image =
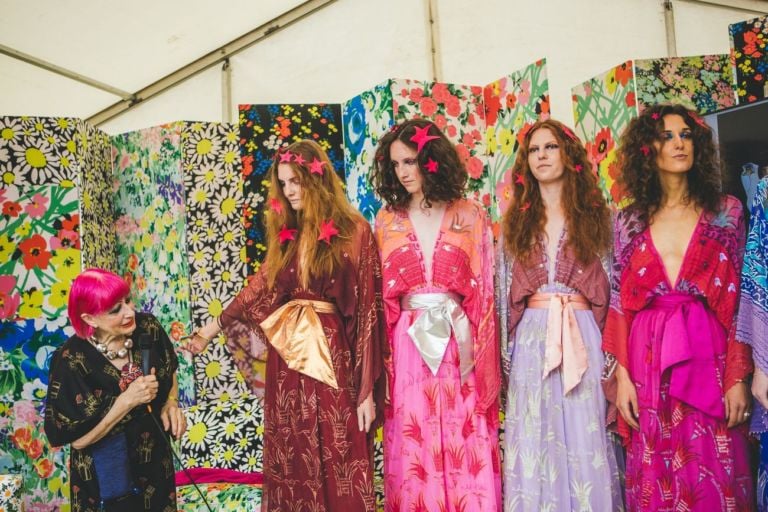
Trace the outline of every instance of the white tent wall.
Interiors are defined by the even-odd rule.
[[[540,58],[547,57],[553,116],[571,122],[571,87],[627,59],[668,56],[662,0],[483,0],[470,4],[461,0],[432,0],[436,10],[438,77],[447,82],[483,85]],[[341,102],[389,77],[423,79],[433,78],[427,0],[337,0],[231,58],[232,81],[230,111],[235,121],[237,103]],[[174,11],[163,1],[161,11],[151,13],[147,23],[121,23],[109,30],[88,22],[74,31],[92,41],[91,29],[105,45],[130,45],[131,38],[151,38],[158,49],[143,57],[150,62],[139,62],[126,50],[115,52],[113,58],[81,67],[72,54],[82,43],[60,42],[68,59],[56,60],[56,40],[19,47],[5,37],[5,26],[25,26],[28,40],[37,38],[28,19],[13,20],[15,9],[23,11],[22,2],[0,0],[4,21],[0,21],[0,42],[132,92],[177,68],[231,40],[210,35],[218,22],[236,26],[236,36],[258,26],[255,10],[260,10],[263,2],[235,2],[242,15],[232,16],[233,8],[227,5],[228,17],[208,11],[213,6],[200,0],[183,4],[181,20],[173,18]],[[67,115],[87,118],[119,98],[32,67],[0,56],[0,112],[4,114]],[[111,134],[181,119],[220,121],[226,119],[222,101],[222,76],[220,64],[100,125]],[[761,0],[726,0],[712,1],[674,0],[673,7],[678,56],[729,52],[728,24],[768,12],[768,2]],[[133,69],[130,80],[112,80],[108,69],[125,65]],[[173,26],[172,35],[159,37],[151,32],[163,30],[163,20]],[[302,2],[283,2],[284,10]],[[736,7],[718,7],[714,3],[730,4]],[[88,10],[80,10],[80,16],[88,16]]]

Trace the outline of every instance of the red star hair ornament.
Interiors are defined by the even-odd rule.
[[[579,173],[583,170],[583,166],[580,164],[576,164],[574,167],[574,171],[577,173]]]
[[[429,158],[427,163],[426,163],[424,167],[431,173],[437,173],[439,165],[437,161],[436,161],[431,158]]]
[[[310,173],[313,174],[317,174],[321,176],[324,174],[324,162],[323,162],[315,157],[311,163],[309,163]]]
[[[531,205],[532,204],[528,201],[526,202],[518,209],[522,212],[526,212],[530,209]]]
[[[577,138],[573,131],[568,127],[563,125],[562,129],[564,133],[569,139],[573,141],[577,141]]]
[[[640,148],[640,149],[644,156],[649,156],[650,152],[650,147],[646,145],[642,145]]]
[[[270,198],[269,201],[269,205],[270,209],[278,214],[282,214],[283,212],[283,206],[279,199],[275,198]]]
[[[440,136],[430,135],[428,134],[430,127],[431,129],[432,124],[428,124],[422,128],[417,128],[414,135],[410,137],[410,141],[417,144],[417,153],[420,153],[423,147],[431,140],[438,139]]]
[[[340,234],[334,224],[333,219],[330,219],[321,223],[320,232],[318,239],[318,241],[325,241],[329,245],[330,245],[332,237]]]
[[[293,154],[289,151],[279,152],[280,159],[279,162],[282,163],[287,163],[291,162],[293,158]]]
[[[518,185],[524,186],[525,184],[525,179],[524,174],[521,172],[515,175],[515,183]]]
[[[293,161],[298,164],[301,165],[305,164],[306,161],[300,153],[294,152],[293,155]]]
[[[279,240],[281,244],[283,244],[291,240],[295,240],[295,236],[298,230],[296,229],[290,229],[284,224],[278,234]]]
[[[660,114],[658,112],[654,112],[656,113],[651,114],[651,118],[654,120],[658,120],[660,118]]]
[[[688,116],[701,127],[707,129],[709,128],[704,119],[699,116],[696,112],[689,111]]]

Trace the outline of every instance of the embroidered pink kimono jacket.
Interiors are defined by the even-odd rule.
[[[493,243],[488,216],[479,204],[462,198],[447,205],[435,245],[431,268],[426,267],[417,237],[406,212],[382,209],[377,216],[375,232],[382,258],[383,292],[386,325],[391,355],[385,362],[389,395],[385,417],[384,438],[386,511],[408,510],[476,512],[498,510],[500,506],[500,465],[498,447],[498,432],[500,376],[499,345],[497,341],[493,278]],[[454,330],[436,374],[430,370],[407,330],[425,312],[401,308],[401,299],[411,293],[453,292],[469,321],[471,333],[470,350],[473,368],[462,380],[459,349]]]

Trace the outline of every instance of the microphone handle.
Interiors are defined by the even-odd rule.
[[[150,352],[149,348],[141,348],[142,364],[142,371],[145,376],[150,375]]]

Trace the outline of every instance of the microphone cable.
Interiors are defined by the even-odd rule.
[[[162,437],[166,442],[173,456],[181,469],[192,484],[199,495],[202,499],[208,511],[213,512],[211,507],[204,495],[187,470],[184,466],[180,458],[174,449],[172,444],[168,438],[166,432],[161,424],[152,412],[151,406],[147,403],[147,409],[149,414],[152,418],[154,423],[157,427]],[[175,478],[174,480],[174,488],[175,486]]]

